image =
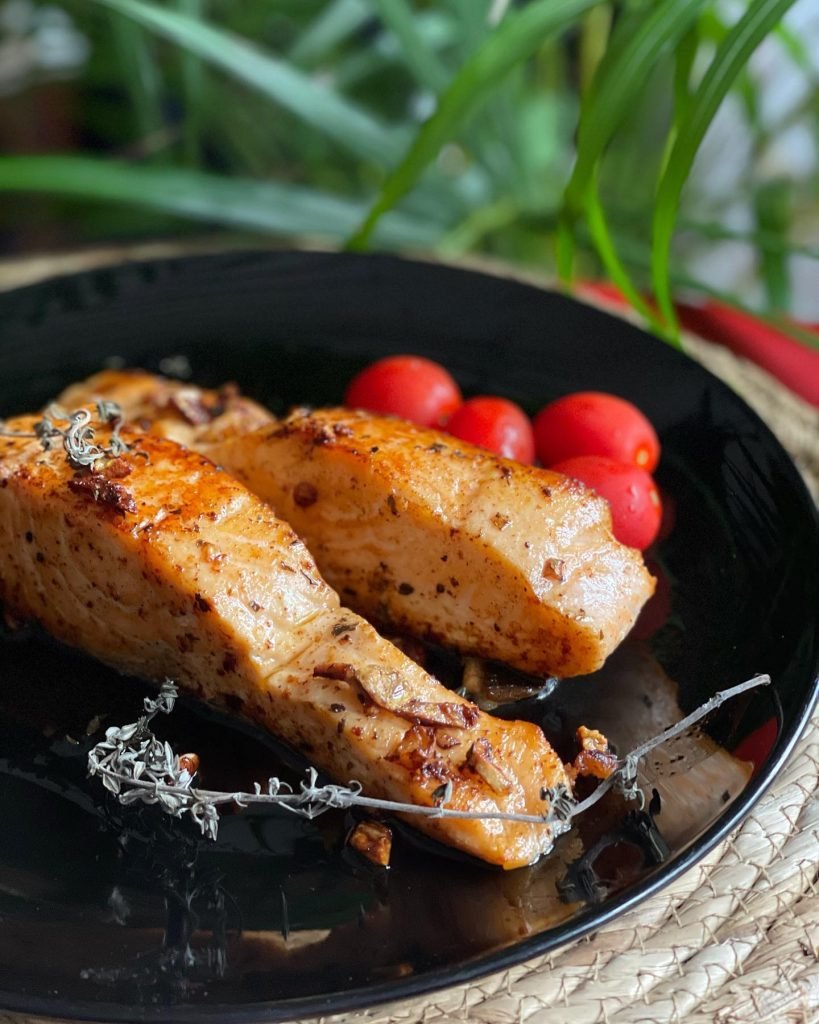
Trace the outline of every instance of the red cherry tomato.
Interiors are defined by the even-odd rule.
[[[661,501],[655,483],[649,474],[636,466],[629,466],[608,457],[587,455],[568,459],[551,466],[552,470],[581,481],[608,501],[611,509],[614,536],[623,544],[645,551],[657,537],[662,516]]]
[[[733,751],[733,755],[738,759],[752,762],[754,766],[753,776],[756,776],[767,759],[776,741],[778,734],[778,726],[775,718],[769,718],[760,726],[745,737]]]
[[[534,421],[535,442],[538,456],[545,466],[570,458],[589,455],[604,456],[653,472],[659,460],[660,447],[656,432],[644,415],[631,403],[614,395],[589,391],[567,395],[547,405],[539,412]]]
[[[461,392],[456,382],[444,367],[430,360],[418,356],[401,355],[387,357],[377,361],[358,373],[348,385],[345,395],[345,405],[378,413],[394,415],[428,427],[442,426],[462,402]]]
[[[454,414],[447,425],[447,431],[454,436],[505,457],[530,465],[534,459],[534,441],[531,424],[528,417],[520,407],[511,401],[499,397],[481,396],[466,401]]]

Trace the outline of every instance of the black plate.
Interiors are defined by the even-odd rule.
[[[39,637],[3,640],[0,697],[0,1005],[5,1009],[102,1020],[269,1020],[348,1010],[456,984],[525,959],[597,928],[692,865],[748,811],[789,753],[815,701],[819,544],[815,510],[793,464],[763,423],[736,395],[702,368],[624,322],[562,296],[482,275],[380,257],[255,253],[155,262],[84,273],[0,296],[0,410],[6,415],[34,408],[113,357],[154,370],[165,356],[184,354],[203,385],[233,380],[278,411],[295,402],[336,403],[350,374],[378,354],[412,351],[447,363],[467,392],[498,392],[533,410],[554,396],[584,387],[612,391],[635,401],[657,425],[665,449],[658,479],[676,507],[676,524],[654,561],[671,588],[671,609],[649,640],[630,640],[598,676],[559,685],[550,697],[501,710],[537,720],[560,746],[580,721],[600,725],[625,746],[724,687],[766,670],[775,686],[732,703],[708,721],[707,733],[731,750],[751,734],[760,768],[753,779],[705,735],[690,737],[647,767],[649,783],[664,796],[655,821],[612,800],[560,841],[554,856],[535,868],[505,874],[448,858],[401,835],[389,878],[351,860],[342,843],[349,821],[339,814],[309,823],[248,813],[224,818],[218,844],[209,845],[155,813],[118,810],[84,774],[87,726],[96,714],[117,725],[134,719],[145,689]],[[210,767],[209,783],[234,786],[289,769],[286,754],[250,727],[184,702],[165,729],[177,748],[197,749]]]

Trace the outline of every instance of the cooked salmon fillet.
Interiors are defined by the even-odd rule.
[[[156,434],[122,434],[131,450],[96,469],[73,470],[61,445],[46,452],[32,435],[34,416],[6,422],[5,429],[30,436],[0,436],[0,600],[11,616],[34,619],[57,638],[82,649],[119,670],[158,680],[170,676],[185,690],[238,711],[275,734],[340,783],[357,779],[371,796],[433,806],[435,791],[451,781],[453,809],[543,814],[550,806],[540,787],[570,784],[564,767],[536,725],[494,719],[435,680],[341,603],[292,529],[241,484],[204,457]],[[435,819],[409,816],[410,823],[437,839],[506,869],[530,863],[552,847],[552,827],[503,821]],[[108,428],[98,428],[98,441],[106,438]]]
[[[68,405],[100,396],[118,401],[130,421],[185,443],[208,455],[276,509],[305,541],[325,577],[351,607],[367,617],[463,651],[507,663],[529,674],[571,676],[595,671],[624,638],[655,586],[639,552],[614,540],[608,503],[580,484],[561,475],[503,459],[448,436],[391,418],[341,409],[297,410],[280,422],[255,403],[231,393],[222,395],[146,374],[108,371],[66,391],[59,401]]]

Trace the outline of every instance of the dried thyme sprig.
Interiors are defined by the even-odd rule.
[[[616,770],[585,799],[578,803],[564,785],[543,788],[540,793],[547,807],[542,815],[499,812],[469,812],[445,807],[452,795],[452,787],[439,787],[433,795],[434,806],[415,805],[364,796],[360,782],[352,781],[346,786],[318,784],[318,773],[311,767],[297,789],[272,776],[264,788],[256,782],[253,793],[213,791],[193,788],[193,774],[187,769],[190,755],[176,756],[169,744],[155,739],[148,726],[157,713],[170,713],[178,692],[170,679],[163,683],[157,700],[144,699],[145,714],[135,724],[107,729],[105,740],[93,747],[88,756],[88,774],[100,776],[104,786],[124,804],[136,803],[155,804],[178,819],[189,813],[204,835],[215,840],[218,829],[218,807],[229,803],[242,808],[253,804],[274,805],[310,819],[329,810],[359,807],[404,814],[476,820],[504,820],[552,827],[555,836],[568,830],[572,819],[589,809],[614,787],[628,798],[643,799],[636,781],[639,762],[653,749],[683,732],[730,699],[752,689],[771,684],[769,675],[761,675],[718,693],[686,717],[617,760]]]
[[[122,410],[117,403],[106,400],[96,401],[97,416],[102,423],[111,427],[111,436],[107,447],[94,444],[95,432],[91,424],[92,415],[86,408],[68,412],[53,404],[49,406],[42,418],[34,424],[32,433],[7,429],[4,422],[0,420],[0,435],[38,439],[45,451],[50,451],[58,441],[62,442],[69,463],[75,470],[90,467],[102,459],[118,457],[128,451],[128,446],[119,435],[124,422]],[[58,425],[61,420],[67,425]]]
[[[745,692],[760,687],[770,685],[772,679],[766,674],[759,674],[751,679],[719,692],[684,718],[668,727],[661,733],[645,741],[623,757],[618,759],[618,766],[614,773],[600,784],[589,797],[576,805],[574,809],[574,816],[587,810],[602,798],[608,790],[613,788],[628,799],[638,800],[642,809],[645,803],[645,797],[636,780],[640,761],[655,748],[683,733],[699,721],[718,708],[728,700]]]

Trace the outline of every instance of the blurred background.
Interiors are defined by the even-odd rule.
[[[752,310],[808,345],[812,335],[791,321],[819,322],[819,3],[815,0],[520,0],[50,0],[0,0],[0,256],[160,238],[341,245],[438,254],[451,259],[480,254],[566,278],[612,279],[658,332],[672,338],[677,326],[668,295],[696,302],[707,296]]]

